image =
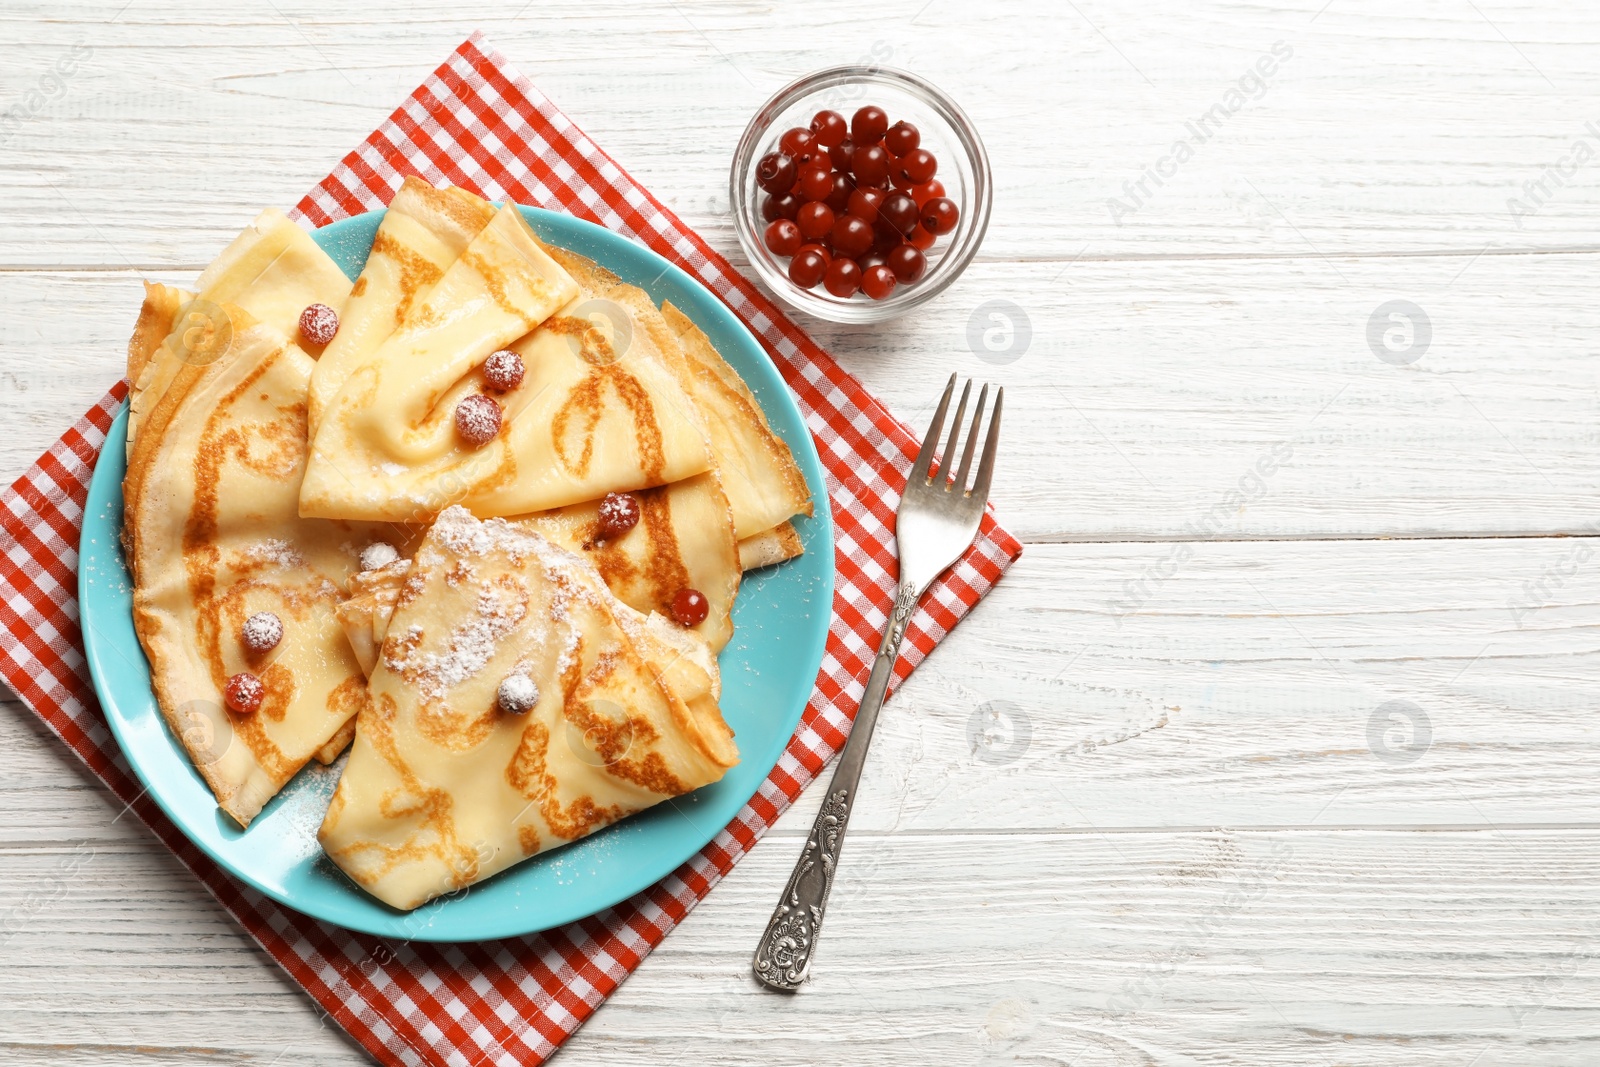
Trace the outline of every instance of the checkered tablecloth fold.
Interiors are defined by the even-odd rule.
[[[538,1064],[555,1050],[748,850],[844,743],[891,602],[894,570],[893,517],[916,444],[911,434],[751,283],[620,168],[478,34],[462,44],[394,113],[301,201],[294,214],[311,227],[386,205],[406,174],[469,188],[484,196],[562,210],[631,237],[684,268],[724,300],[760,340],[798,400],[824,461],[837,536],[834,614],[822,665],[801,726],[758,794],[705,849],[660,884],[592,918],[534,936],[475,944],[401,943],[353,933],[305,917],[236,882],[183,837],[139,788],[107,728],[88,679],[78,627],[77,546],[92,467],[128,389],[119,383],[0,497],[0,673],[24,701],[188,867],[326,1012],[384,1065]],[[896,676],[903,679],[980,599],[1020,553],[1020,543],[987,517],[974,547],[925,597],[911,624]]]

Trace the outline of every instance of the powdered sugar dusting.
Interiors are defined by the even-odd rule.
[[[634,527],[639,521],[641,512],[638,500],[632,494],[612,492],[606,495],[598,509],[601,535],[606,538],[620,537]]]
[[[515,714],[523,714],[535,707],[540,699],[540,691],[534,680],[526,673],[519,672],[508,675],[500,684],[497,691],[497,699],[500,707],[507,712]]]
[[[390,544],[383,542],[374,542],[363,549],[360,555],[360,566],[363,571],[372,571],[386,566],[399,558],[398,551]]]
[[[299,329],[304,339],[316,346],[324,346],[332,342],[339,328],[340,322],[337,312],[329,306],[318,303],[304,308],[299,320]]]
[[[490,589],[480,591],[475,616],[452,628],[446,652],[428,652],[412,656],[403,655],[400,662],[390,665],[413,678],[425,697],[442,698],[450,690],[476,676],[493,658],[501,640],[511,632],[526,615],[526,605],[518,599],[507,604]],[[411,633],[420,633],[420,628],[412,626]]]
[[[245,559],[250,562],[270,564],[285,568],[302,567],[305,561],[287,540],[279,538],[271,538],[250,546],[244,550]]]
[[[348,748],[331,766],[325,766],[314,760],[307,763],[284,792],[284,800],[276,818],[287,822],[289,844],[294,848],[296,858],[303,861],[315,858],[322,853],[318,832],[324,820],[332,797],[349,757]]]
[[[428,541],[460,557],[483,557],[493,554],[503,554],[519,569],[533,563],[541,567],[550,592],[549,617],[564,630],[563,645],[558,655],[557,670],[564,673],[574,662],[580,638],[569,611],[573,598],[597,599],[594,589],[605,587],[590,562],[553,544],[532,529],[500,518],[478,520],[464,507],[452,506],[438,515]],[[428,566],[438,566],[446,562],[425,544],[417,559]]]
[[[499,404],[489,397],[482,394],[471,394],[461,399],[455,410],[455,423],[458,432],[463,439],[473,446],[481,446],[494,438],[501,431],[502,413]]]
[[[260,611],[247,618],[242,627],[242,640],[249,650],[256,653],[264,653],[277,646],[284,636],[284,627],[279,617],[270,611]]]

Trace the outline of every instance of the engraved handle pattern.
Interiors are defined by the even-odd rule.
[[[904,583],[898,588],[894,610],[876,658],[853,727],[820,810],[796,866],[761,939],[753,961],[753,973],[762,984],[776,990],[794,992],[805,982],[836,872],[837,863],[867,749],[905,631],[919,595],[918,589]]]
[[[804,982],[835,874],[839,849],[850,810],[848,790],[838,789],[828,796],[808,837],[804,850],[758,947],[753,966],[757,979],[770,988],[793,991]]]

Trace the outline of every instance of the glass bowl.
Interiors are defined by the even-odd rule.
[[[730,174],[730,200],[739,241],[756,272],[772,291],[794,308],[828,321],[851,324],[875,323],[898,317],[932,299],[955,281],[972,260],[986,232],[991,210],[992,182],[986,153],[976,130],[960,107],[937,87],[907,72],[885,67],[852,65],[829,68],[804,76],[775,94],[753,117],[737,146]],[[804,290],[787,277],[788,258],[775,255],[765,245],[761,204],[766,195],[755,183],[756,163],[774,149],[782,133],[793,126],[808,127],[813,114],[826,108],[838,111],[849,123],[856,109],[869,103],[884,108],[891,124],[904,119],[918,126],[922,146],[934,154],[940,164],[936,176],[959,209],[958,226],[927,251],[928,267],[917,283],[897,286],[891,297],[877,302],[860,293],[846,300],[834,296],[821,286]]]

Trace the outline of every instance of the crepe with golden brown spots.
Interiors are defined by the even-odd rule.
[[[802,555],[804,550],[798,533],[792,523],[786,521],[771,529],[740,540],[737,545],[741,570],[747,572],[773,565]]]
[[[339,310],[350,292],[352,283],[307,234],[279,211],[268,209],[253,220],[199,277],[194,293],[146,282],[146,299],[129,346],[128,377],[131,386],[128,426],[128,446],[130,456],[147,411],[160,401],[161,394],[180,368],[210,362],[227,349],[231,326],[221,309],[228,303],[242,308],[252,318],[287,338],[298,338],[298,317],[309,304],[322,303]],[[152,357],[161,345],[177,358],[158,360]]]
[[[540,246],[515,206],[508,205],[485,227],[390,337],[350,373],[326,408],[313,439],[312,459],[302,488],[301,513],[325,517],[420,521],[492,487],[539,478],[543,457],[518,455],[513,447],[515,422],[530,405],[549,402],[550,382],[543,368],[532,363],[520,388],[501,398],[507,427],[492,441],[477,448],[459,437],[454,411],[464,397],[485,391],[480,368],[487,356],[525,335],[579,295],[578,285]],[[550,417],[542,410],[528,418]]]
[[[592,565],[520,523],[475,520],[464,508],[445,510],[425,538],[406,577],[370,681],[371,700],[358,717],[356,739],[319,836],[328,855],[363,889],[394,908],[409,909],[492,876],[534,855],[576,840],[633,813],[718,780],[737,760],[737,748],[716,704],[716,665],[705,642],[656,616],[643,616],[612,596]],[[532,706],[518,714],[500,707],[496,692],[509,675],[522,675],[533,685]]]
[[[312,377],[309,399],[309,424],[314,435],[325,409],[353,370],[368,360],[382,343],[387,340],[495,215],[495,208],[480,198],[460,188],[437,189],[417,177],[408,176],[393,198],[376,233],[368,258],[342,311],[338,333],[319,358]]]
[[[640,521],[623,535],[609,539],[601,536],[598,500],[515,520],[591,563],[614,595],[638,612],[670,616],[672,602],[680,590],[692,587],[707,598],[708,616],[692,629],[716,653],[726,646],[733,633],[732,608],[740,583],[739,550],[733,539],[730,508],[714,473],[709,472],[675,484],[636,492],[640,507]],[[362,668],[370,675],[410,565],[402,559],[383,568],[353,578],[349,597],[337,611]]]
[[[619,537],[601,537],[598,500],[526,517],[525,523],[559,545],[580,555],[594,566],[613,594],[637,611],[670,617],[673,600],[684,589],[695,589],[707,599],[707,618],[691,629],[719,653],[733,636],[732,608],[739,589],[741,574],[730,506],[715,471],[679,482],[634,492],[640,508],[640,522]]]
[[[503,211],[472,245],[516,246],[517,254],[499,256],[502,275],[527,275],[529,263],[545,263],[572,286],[552,314],[518,336],[488,335],[470,324],[484,318],[482,291],[489,287],[468,250],[388,341],[346,380],[316,433],[313,461],[301,499],[304,514],[424,521],[449,504],[461,504],[480,516],[509,516],[540,512],[601,498],[610,491],[633,491],[682,481],[712,469],[706,430],[696,407],[687,399],[675,364],[677,340],[644,319],[659,314],[647,301],[633,308],[616,289],[619,281],[584,258],[538,243],[517,213]],[[468,395],[487,391],[480,366],[499,346],[518,352],[526,371],[519,386],[494,397],[502,409],[502,428],[487,444],[476,447],[461,439],[454,425],[454,409]]]
[[[686,390],[708,428],[714,459],[733,512],[736,536],[742,542],[786,526],[788,531],[765,538],[766,550],[751,558],[769,558],[779,548],[788,553],[782,559],[801,554],[799,541],[788,521],[796,515],[812,515],[813,505],[807,483],[787,444],[772,431],[766,415],[749,386],[716,350],[706,335],[670,301],[661,307],[662,318],[679,343],[680,369]]]
[[[810,491],[789,447],[774,433],[754,393],[693,322],[670,302],[658,309],[644,290],[626,283],[592,261],[568,250],[546,246],[546,250],[582,285],[588,316],[614,344],[619,334],[628,348],[639,348],[671,370],[682,392],[662,391],[673,403],[655,407],[657,422],[678,420],[703,430],[713,466],[730,505],[737,540],[752,542],[740,552],[748,570],[798,556],[804,550],[789,518],[813,513]],[[506,493],[462,501],[480,515],[512,515]],[[607,431],[618,431],[598,422],[589,437],[598,443],[588,447],[605,447]],[[548,352],[549,336],[528,338],[529,346]],[[615,491],[633,487],[627,483],[610,486]]]
[[[472,488],[460,502],[476,515],[509,516],[540,512],[601,498],[608,492],[634,491],[685,480],[713,468],[706,428],[673,370],[672,357],[636,305],[618,301],[617,279],[587,260],[558,248],[547,250],[580,285],[581,295],[539,328],[512,345],[527,367],[527,380],[507,398],[503,445],[516,474]],[[645,296],[643,307],[656,312]]]
[[[335,756],[341,733],[365,699],[364,677],[334,614],[362,547],[389,531],[298,516],[298,486],[306,461],[305,407],[312,359],[277,329],[257,321],[239,305],[222,304],[227,341],[204,362],[186,362],[166,342],[156,349],[146,370],[164,382],[137,435],[124,485],[126,550],[134,578],[134,625],[149,660],[155,694],[165,719],[229,815],[245,826],[309,758]],[[260,710],[240,716],[225,708],[221,693],[228,677],[247,670],[262,680],[267,694]],[[240,636],[244,620],[260,610],[276,613],[285,628],[281,642],[263,656],[248,653]]]
[[[397,559],[382,567],[352,575],[349,585],[349,596],[336,608],[336,615],[364,675],[371,676],[402,588],[412,566],[409,559]]]

